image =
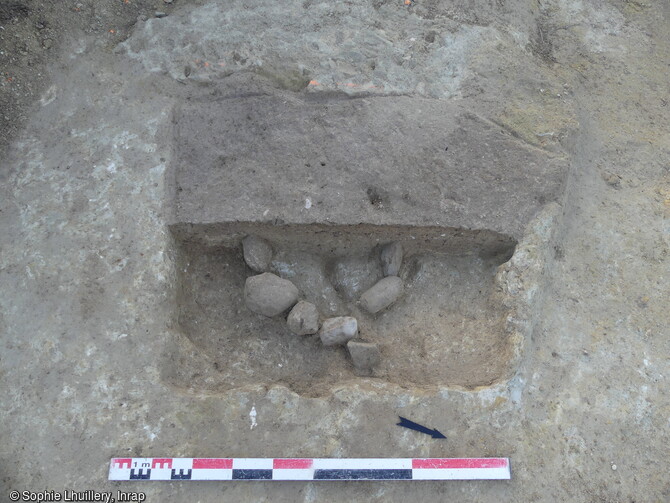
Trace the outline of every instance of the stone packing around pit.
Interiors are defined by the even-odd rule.
[[[248,235],[242,240],[243,258],[249,268],[261,274],[247,278],[244,291],[244,298],[248,309],[253,312],[270,318],[288,313],[286,320],[288,329],[296,335],[312,335],[317,333],[324,346],[346,345],[355,367],[360,371],[369,373],[380,363],[380,353],[376,344],[352,341],[360,334],[357,319],[351,316],[344,316],[325,318],[320,324],[320,317],[317,307],[311,302],[304,300],[298,301],[299,295],[297,287],[289,280],[267,272],[270,268],[273,254],[273,246],[266,240],[254,235]],[[360,298],[359,304],[371,314],[376,314],[392,305],[402,295],[403,287],[402,280],[396,275],[400,272],[403,252],[401,243],[393,242],[384,246],[378,256],[383,266],[385,277],[363,293]]]

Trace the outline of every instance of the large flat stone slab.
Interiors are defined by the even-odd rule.
[[[171,224],[232,224],[238,222],[277,224],[359,224],[429,226],[469,229],[486,229],[518,239],[529,220],[544,204],[558,199],[562,193],[568,166],[563,158],[520,141],[503,128],[467,110],[456,102],[398,96],[351,98],[336,94],[278,93],[271,95],[260,95],[184,104],[175,112],[175,137],[176,159],[173,167],[174,211]]]

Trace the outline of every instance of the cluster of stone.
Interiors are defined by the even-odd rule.
[[[305,300],[299,300],[299,290],[290,280],[284,279],[270,272],[273,253],[271,245],[265,240],[251,234],[242,241],[244,260],[251,269],[259,274],[248,278],[245,283],[244,294],[245,303],[252,312],[268,317],[286,316],[287,327],[292,333],[302,336],[318,334],[324,346],[346,345],[356,369],[361,372],[368,373],[380,363],[380,353],[376,344],[354,341],[358,333],[358,323],[355,317],[345,316],[326,318],[321,324],[319,313],[315,305]],[[394,303],[403,293],[403,282],[398,276],[403,256],[403,251],[400,243],[390,243],[382,249],[381,256],[384,278],[362,294],[359,302],[362,308],[372,314],[376,314]]]
[[[359,302],[362,308],[372,314],[375,314],[390,306],[402,295],[404,287],[402,281],[398,275],[402,263],[403,253],[402,244],[394,242],[383,247],[381,253],[381,258],[383,273],[385,277],[379,281],[372,287],[362,294]]]

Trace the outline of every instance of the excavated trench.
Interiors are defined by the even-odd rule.
[[[267,318],[250,312],[245,305],[243,295],[245,279],[255,273],[244,263],[240,241],[247,234],[259,235],[272,243],[274,251],[271,271],[293,282],[300,290],[302,298],[315,304],[322,318],[333,316],[355,316],[359,323],[359,340],[378,344],[383,359],[370,378],[406,387],[431,388],[442,386],[476,387],[492,384],[508,373],[512,347],[504,327],[507,310],[493,298],[496,268],[511,256],[516,242],[509,237],[488,231],[478,232],[436,227],[382,226],[266,226],[238,224],[219,234],[227,237],[217,245],[211,244],[212,232],[199,228],[172,228],[180,247],[180,267],[177,299],[178,327],[196,350],[207,355],[211,365],[194,377],[188,364],[172,373],[175,386],[199,384],[211,391],[223,391],[251,385],[283,384],[301,394],[319,394],[336,385],[358,377],[344,346],[324,347],[318,336],[298,336],[289,331],[283,318]],[[405,289],[401,299],[375,316],[362,311],[357,302],[361,294],[382,277],[379,249],[381,245],[392,241],[401,242],[406,253],[400,273]]]
[[[253,386],[285,385],[297,393],[312,396],[328,394],[333,387],[351,381],[383,387],[385,383],[425,391],[449,386],[472,390],[513,376],[524,334],[509,321],[523,324],[527,309],[518,309],[500,278],[501,265],[508,261],[524,237],[529,222],[549,203],[561,197],[568,166],[561,157],[521,143],[508,132],[457,104],[423,98],[315,96],[270,89],[256,95],[180,104],[173,113],[175,155],[169,176],[172,213],[169,220],[179,263],[175,302],[175,324],[180,335],[173,340],[161,373],[174,387],[205,392],[221,392]],[[247,234],[262,237],[273,246],[272,272],[295,283],[302,298],[316,305],[322,318],[353,315],[359,321],[359,340],[378,344],[382,362],[366,377],[355,370],[345,347],[324,347],[318,336],[297,336],[288,331],[285,319],[270,319],[249,311],[243,300],[244,281],[254,273],[243,261],[241,241]],[[373,316],[359,309],[360,294],[381,278],[380,247],[398,241],[406,251],[400,272],[405,292],[394,304]],[[408,127],[423,131],[419,137],[403,134]]]

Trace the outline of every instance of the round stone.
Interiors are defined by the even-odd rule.
[[[361,296],[360,303],[361,307],[370,313],[374,314],[384,309],[394,303],[400,296],[404,289],[402,280],[396,276],[390,276],[381,280],[368,290]]]
[[[250,268],[256,272],[266,272],[269,270],[273,254],[272,246],[265,240],[253,235],[249,235],[242,241],[244,260]]]
[[[299,292],[297,288],[291,281],[283,279],[271,273],[264,273],[259,275],[250,277],[246,280],[244,291],[244,296],[247,307],[254,312],[269,317],[273,317],[284,313],[296,304],[299,296]]]

